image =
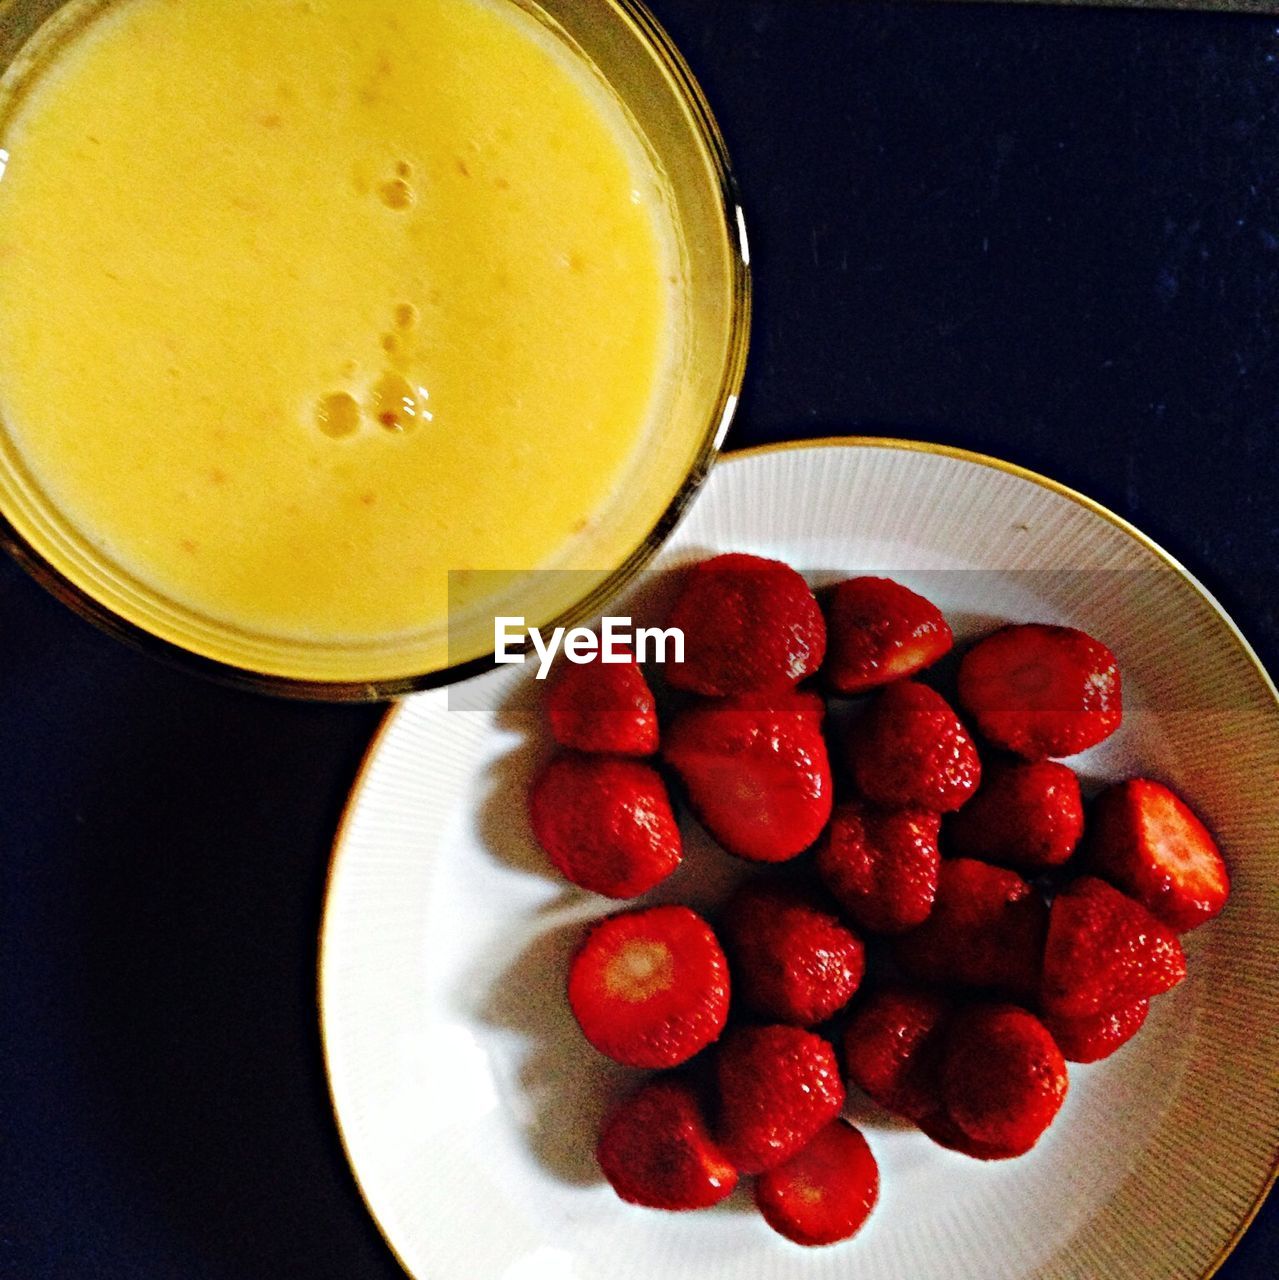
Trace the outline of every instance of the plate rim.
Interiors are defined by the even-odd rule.
[[[1004,459],[962,447],[900,437],[853,435],[815,437],[750,446],[721,453],[713,468],[774,454],[834,448],[885,449],[949,458],[1002,472],[1020,478],[1076,503],[1132,537],[1192,587],[1211,608],[1262,681],[1279,715],[1279,688],[1249,641],[1217,598],[1185,565],[1139,528],[1098,501],[1046,475]],[[405,698],[398,698],[387,705],[355,772],[340,814],[329,853],[318,930],[316,972],[316,1003],[326,1095],[339,1144],[358,1196],[381,1239],[409,1280],[430,1280],[412,1271],[395,1245],[368,1197],[353,1157],[339,1111],[331,1067],[325,991],[326,953],[336,871],[357,806],[365,789],[369,773],[385,739],[404,706]],[[1271,1165],[1253,1201],[1230,1237],[1198,1280],[1213,1280],[1256,1219],[1279,1178],[1279,1148],[1271,1156]],[[440,696],[439,688],[415,696]]]

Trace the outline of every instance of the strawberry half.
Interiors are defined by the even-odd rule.
[[[683,906],[663,906],[617,914],[595,924],[574,955],[569,966],[567,993],[572,1011],[588,1041],[601,1052],[624,1065],[651,1068],[673,1067],[689,1059],[719,1036],[728,1016],[730,983],[727,961],[713,931],[698,914]]]
[[[763,1217],[775,1231],[796,1244],[823,1247],[855,1236],[874,1208],[879,1194],[879,1168],[864,1136],[841,1118],[823,1128],[803,1150],[781,1165],[760,1175],[755,1184],[755,1201]]]
[[[1013,1005],[974,1007],[958,1012],[947,1034],[941,1074],[942,1100],[946,1114],[969,1139],[981,1146],[1006,1151],[1029,1151],[1055,1118],[1066,1096],[1068,1081],[1065,1060],[1048,1030],[1034,1015]]]
[[[936,691],[908,680],[888,687],[854,727],[848,743],[848,762],[858,790],[875,805],[891,808],[924,808],[942,812],[958,809],[976,790],[980,777],[980,763],[975,746],[952,709]]]
[[[546,705],[553,737],[562,746],[582,751],[645,757],[658,751],[659,731],[655,699],[640,667],[630,658],[620,663],[605,663],[599,657],[586,664],[561,663],[549,690]]]
[[[629,898],[644,893],[665,878],[679,865],[682,855],[681,839],[663,779],[652,767],[636,761],[563,753],[551,759],[534,782],[530,795],[530,819],[534,835],[557,869],[575,885],[612,898]]]
[[[1230,893],[1230,877],[1221,852],[1209,831],[1186,803],[1165,785],[1146,779],[1134,779],[1111,787],[1098,798],[1094,808],[1089,853],[1093,870],[1143,905],[1166,924],[1183,933],[1219,915]]]
[[[817,908],[805,895],[788,888],[749,883],[737,891],[726,908],[720,931],[731,965],[734,996],[766,1020],[808,1026],[826,1020],[850,1000],[861,982],[866,962],[862,942],[830,914]]]
[[[672,686],[708,696],[721,697],[745,693],[786,691],[819,669],[826,648],[825,622],[815,598],[801,575],[781,562],[745,554],[725,554],[700,563],[690,570],[666,625],[680,629],[684,636],[684,662],[666,664],[666,677]]]
[[[1085,826],[1079,781],[1069,767],[1053,761],[999,763],[985,767],[981,786],[970,802],[946,821],[947,850],[962,856],[982,859],[1034,874],[1064,864],[1073,853]]]
[[[816,855],[817,869],[824,883],[856,926],[873,933],[896,934],[916,926],[928,917],[935,898],[940,866],[938,847],[939,814],[925,809],[879,810],[858,801],[838,806]]]
[[[946,859],[941,864],[936,901],[932,913],[921,926],[895,940],[894,957],[909,978],[926,983],[994,989],[1015,996],[1033,998],[1039,984],[1048,910],[1037,891],[1014,872],[969,859]]]
[[[834,1050],[824,1038],[793,1026],[743,1027],[727,1035],[717,1051],[716,1067],[720,1104],[717,1132],[722,1148],[740,1172],[753,1174],[778,1166],[798,1152],[842,1110],[845,1094]]]
[[[685,1080],[657,1079],[641,1087],[618,1104],[604,1122],[597,1148],[597,1160],[604,1175],[622,1200],[647,1207],[669,1210],[689,1210],[709,1207],[730,1195],[738,1183],[738,1174],[713,1141],[694,1090]]]
[[[1113,1011],[1168,990],[1182,981],[1186,973],[1185,957],[1177,935],[1142,906],[1102,880],[1084,876],[1061,891],[1052,905],[1044,960],[1041,1002],[1044,1013],[1055,1018],[1087,1018]]]
[[[915,674],[943,656],[953,646],[953,635],[941,612],[926,599],[891,579],[867,576],[842,581],[831,591],[827,609],[828,649],[824,673],[828,685],[838,693],[853,695]]]
[[[1028,759],[1073,755],[1101,741],[1117,729],[1122,719],[1121,679],[1115,658],[1109,648],[1080,630],[1059,626],[1024,624],[1006,626],[975,645],[962,659],[958,680],[959,702],[990,743]]]
[[[1044,1021],[1066,1059],[1071,1062],[1090,1063],[1106,1058],[1136,1035],[1145,1022],[1149,1011],[1149,1000],[1144,998],[1119,1009],[1085,1018],[1073,1019],[1045,1017]]]
[[[937,992],[896,986],[880,989],[858,1007],[844,1034],[845,1066],[850,1080],[875,1102],[893,1113],[918,1122],[936,1112],[940,1106],[937,1075],[945,1029],[951,1013],[951,1003]]]
[[[713,703],[689,708],[675,719],[665,737],[664,756],[683,781],[691,807],[707,830],[731,853],[756,861],[777,862],[796,856],[818,839],[832,809],[832,779],[825,740],[819,722],[803,702],[788,697],[775,708]]]

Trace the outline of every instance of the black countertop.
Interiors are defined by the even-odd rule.
[[[736,160],[751,232],[757,287],[756,327],[745,395],[731,445],[842,433],[899,435],[962,445],[1038,469],[1105,503],[1160,541],[1220,598],[1273,670],[1279,658],[1278,354],[1274,329],[1279,286],[1279,42],[1275,18],[1215,14],[806,0],[652,0],[704,83]],[[341,803],[380,709],[289,704],[219,688],[157,665],[101,636],[51,600],[7,561],[0,564],[0,754],[7,775],[0,811],[0,1275],[28,1280],[388,1280],[401,1274],[365,1214],[336,1141],[322,1073],[315,1013],[315,942],[329,845]],[[1279,1247],[1279,1212],[1268,1206],[1220,1275],[1226,1280],[1270,1277]]]

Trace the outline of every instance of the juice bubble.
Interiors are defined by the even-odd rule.
[[[357,430],[360,424],[361,414],[360,407],[354,398],[345,392],[338,392],[327,395],[321,399],[316,408],[315,421],[322,433],[334,439],[350,436]]]
[[[416,194],[410,183],[400,176],[383,183],[379,189],[379,197],[387,207],[397,211],[402,211],[412,207],[416,200]]]
[[[389,372],[381,377],[373,387],[372,402],[372,414],[382,426],[391,431],[401,432],[415,425],[419,412],[418,394],[410,383],[400,374]]]

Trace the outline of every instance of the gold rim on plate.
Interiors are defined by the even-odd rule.
[[[835,448],[887,449],[945,457],[982,466],[1021,478],[1078,504],[1129,535],[1196,590],[1217,615],[1263,683],[1279,711],[1279,691],[1250,643],[1215,597],[1184,565],[1138,528],[1097,501],[1057,481],[1029,469],[992,456],[957,447],[900,438],[859,436],[823,437],[763,445],[732,451],[721,457],[719,465],[795,450]],[[395,702],[387,708],[358,767],[336,829],[327,870],[318,939],[317,980],[317,1008],[326,1087],[339,1142],[358,1193],[370,1217],[393,1257],[409,1277],[418,1280],[398,1251],[369,1200],[352,1157],[337,1106],[329,1060],[329,1042],[325,1017],[324,978],[327,928],[335,870],[357,802],[362,793],[370,767],[402,706]],[[1279,1148],[1275,1153],[1255,1199],[1226,1243],[1199,1280],[1213,1280],[1253,1223],[1279,1177]]]

